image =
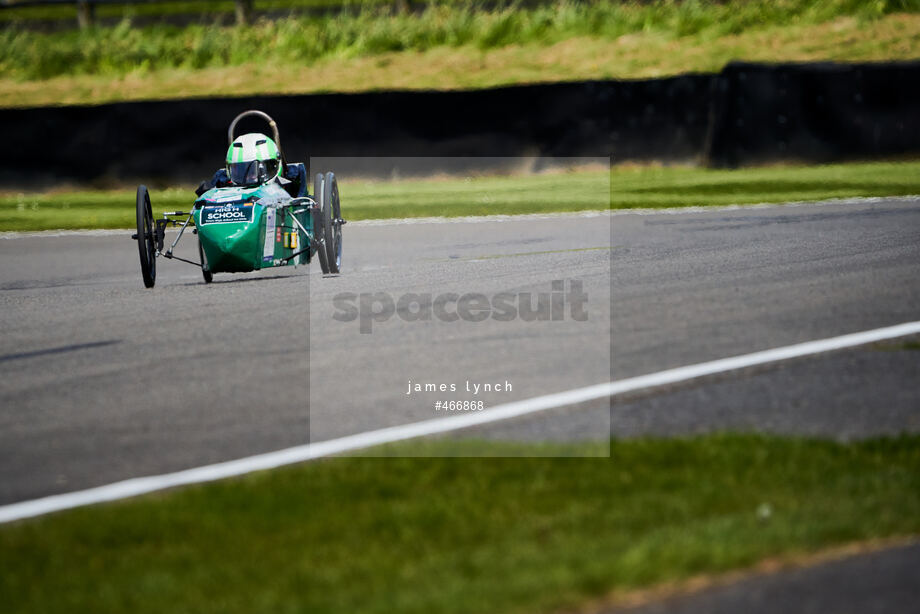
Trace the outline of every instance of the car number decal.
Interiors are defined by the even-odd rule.
[[[253,205],[224,205],[222,206],[206,206],[202,209],[201,218],[201,224],[227,223],[236,222],[251,222],[253,215]]]

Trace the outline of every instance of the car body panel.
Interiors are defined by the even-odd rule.
[[[270,267],[309,263],[309,250],[291,259],[294,254],[309,247],[312,234],[312,217],[308,211],[292,214],[297,207],[289,207],[292,198],[277,181],[249,188],[236,186],[211,188],[196,200],[193,217],[210,272],[245,272]],[[292,219],[294,215],[309,234],[305,234]]]

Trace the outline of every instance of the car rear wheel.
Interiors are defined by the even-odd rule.
[[[326,219],[329,222],[325,229],[325,243],[329,272],[335,274],[340,273],[342,254],[342,225],[339,193],[335,176],[332,172],[328,172],[325,177],[324,190],[324,202],[327,210]]]
[[[329,233],[327,229],[331,226],[331,215],[324,194],[325,192],[323,175],[318,173],[315,177],[314,186],[314,199],[317,205],[313,210],[313,233],[316,244],[316,252],[319,257],[320,265],[323,274],[328,274],[330,271],[328,259],[328,248],[321,242],[326,238]]]
[[[136,201],[137,227],[137,237],[141,269],[143,281],[146,288],[151,288],[155,285],[156,271],[156,244],[155,231],[151,204],[148,191],[144,185],[140,185],[137,190]]]

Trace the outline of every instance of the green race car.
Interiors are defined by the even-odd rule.
[[[249,110],[238,115],[230,125],[228,132],[229,145],[225,167],[196,190],[197,198],[190,212],[177,211],[164,213],[163,218],[154,220],[148,189],[142,185],[137,188],[137,233],[131,237],[137,240],[144,286],[153,288],[156,278],[156,259],[161,256],[200,266],[205,282],[211,282],[215,273],[252,271],[272,267],[306,264],[317,254],[323,274],[337,274],[341,271],[343,225],[337,181],[333,172],[315,174],[312,196],[307,193],[307,173],[304,163],[287,164],[281,149],[279,131],[273,119],[261,111]],[[198,240],[200,263],[174,255],[174,249],[190,225]],[[247,116],[260,117],[268,122],[274,138],[259,133],[249,133],[233,137],[238,121]],[[165,231],[168,226],[180,227],[175,239],[164,252]]]

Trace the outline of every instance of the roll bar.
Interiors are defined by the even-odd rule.
[[[267,114],[258,110],[247,110],[236,116],[231,123],[228,130],[228,145],[232,145],[234,138],[234,133],[237,123],[243,118],[249,116],[256,116],[265,120],[269,125],[272,131],[272,136],[278,149],[281,154],[283,164],[286,164],[286,162],[281,143],[279,131],[276,122]]]

